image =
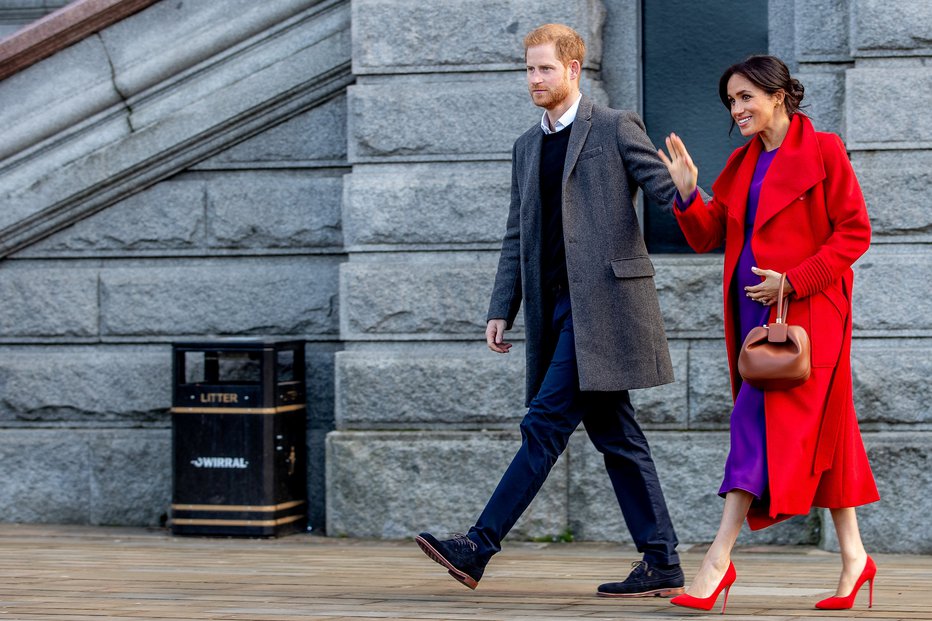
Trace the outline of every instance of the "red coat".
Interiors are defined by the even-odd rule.
[[[870,247],[870,226],[863,197],[842,141],[835,134],[816,132],[806,115],[794,114],[786,136],[763,181],[751,243],[758,267],[784,272],[795,290],[789,306],[787,322],[805,327],[811,339],[812,378],[796,388],[764,393],[770,507],[753,508],[747,518],[752,529],[761,528],[794,515],[808,513],[812,506],[835,508],[857,506],[880,499],[860,435],[852,398],[850,357],[852,326],[851,318],[852,264]],[[744,225],[747,196],[762,142],[756,137],[733,153],[713,186],[714,198],[707,205],[699,195],[684,211],[673,209],[688,242],[698,252],[707,252],[725,244],[723,292],[727,348],[733,395],[737,395],[742,380],[737,372],[738,326],[735,302],[735,271],[744,241]],[[776,306],[772,306],[770,321],[774,321]]]

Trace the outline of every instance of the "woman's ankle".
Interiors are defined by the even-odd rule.
[[[717,575],[723,575],[727,570],[730,563],[730,554],[720,553],[722,554],[708,555],[704,559],[699,571],[702,572],[707,571]]]
[[[860,567],[866,563],[867,553],[863,546],[860,550],[846,551],[842,552],[841,556],[843,568],[853,567],[854,568]]]

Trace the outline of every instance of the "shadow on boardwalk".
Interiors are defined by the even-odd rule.
[[[0,525],[0,619],[73,621],[152,620],[229,620],[272,621],[351,619],[500,620],[698,619],[706,614],[673,607],[666,599],[613,600],[594,597],[598,583],[622,578],[637,555],[631,546],[586,543],[564,544],[509,543],[490,565],[478,589],[472,592],[450,578],[441,567],[428,560],[412,542],[378,542],[299,535],[272,540],[173,538],[165,530],[24,525]],[[932,556],[875,555],[879,567],[873,609],[868,610],[866,585],[853,610],[817,614],[811,604],[832,593],[840,565],[837,555],[806,547],[739,548],[734,558],[739,578],[729,597],[727,617],[760,621],[826,618],[932,619]],[[704,549],[680,547],[687,576],[695,572]]]

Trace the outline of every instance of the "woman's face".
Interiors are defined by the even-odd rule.
[[[731,114],[743,136],[750,136],[774,127],[774,116],[779,115],[787,116],[782,105],[784,95],[782,90],[770,95],[754,84],[743,75],[736,73],[729,78],[727,85],[727,91]]]

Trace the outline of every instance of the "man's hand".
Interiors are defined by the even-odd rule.
[[[486,332],[486,337],[488,346],[493,352],[505,354],[509,352],[513,344],[502,341],[506,330],[506,321],[502,319],[492,319],[488,321]]]

